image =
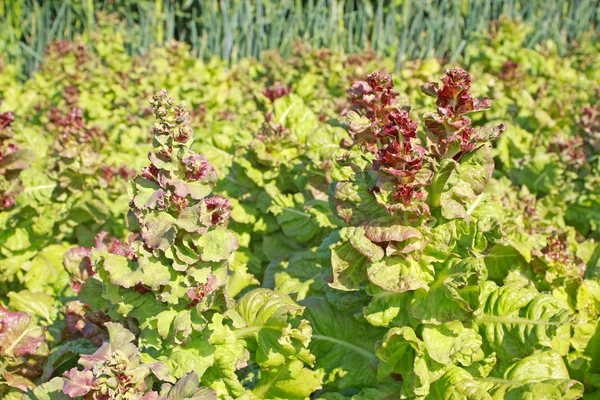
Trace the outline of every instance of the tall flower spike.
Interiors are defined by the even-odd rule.
[[[417,122],[411,119],[407,110],[401,108],[396,98],[397,94],[392,91],[393,84],[391,75],[381,72],[374,72],[368,76],[367,81],[356,82],[348,91],[353,103],[352,110],[348,115],[350,132],[354,137],[356,142],[361,144],[377,156],[372,168],[379,173],[378,187],[391,181],[393,188],[392,200],[409,206],[414,198],[421,198],[424,194],[419,188],[422,182],[417,182],[417,174],[423,166],[423,157],[425,150],[417,142]]]
[[[486,97],[479,99],[475,98],[470,94],[471,78],[467,72],[460,68],[453,68],[446,71],[445,75],[442,79],[442,87],[440,88],[437,82],[428,82],[421,87],[422,93],[436,98],[437,112],[424,114],[424,123],[435,155],[440,158],[455,157],[472,150],[479,143],[488,141],[496,137],[506,129],[505,123],[491,128],[471,128],[471,119],[466,114],[491,108],[492,101]]]
[[[348,114],[349,130],[356,142],[366,147],[369,151],[376,153],[379,145],[387,145],[397,138],[400,130],[394,128],[393,113],[400,111],[398,107],[397,94],[392,91],[394,87],[391,75],[383,72],[378,71],[368,75],[367,81],[359,81],[353,84],[347,92],[352,101],[352,107]],[[407,131],[411,131],[411,127],[404,127]]]
[[[157,232],[164,227],[165,220],[173,221],[188,209],[195,210],[199,215],[202,208],[206,217],[199,220],[193,230],[206,230],[215,224],[227,224],[228,212],[222,212],[219,217],[211,217],[214,213],[207,210],[210,204],[222,203],[220,209],[229,209],[229,201],[222,198],[207,198],[216,183],[218,177],[215,169],[205,157],[190,150],[193,139],[193,132],[190,123],[190,118],[183,104],[176,105],[174,101],[165,90],[161,90],[152,97],[151,103],[157,120],[153,126],[153,146],[148,155],[151,164],[143,169],[142,174],[135,179],[131,213],[139,228],[145,244],[148,248],[166,250],[175,238],[168,235],[168,239],[156,237],[170,231],[173,236],[178,228],[171,222],[170,230]],[[194,210],[185,214],[194,214]]]
[[[281,82],[277,82],[271,86],[266,88],[262,93],[272,102],[281,97],[285,96],[291,92],[291,86],[284,86]]]
[[[11,111],[8,111],[4,112],[0,112],[0,131],[1,131],[9,127],[15,120],[14,113]],[[3,133],[0,133],[0,138],[2,134]],[[2,103],[0,101],[0,107]]]
[[[229,258],[237,248],[237,235],[226,229],[230,214],[230,202],[223,197],[210,194],[218,181],[216,170],[205,157],[190,150],[193,140],[193,132],[190,126],[190,118],[183,104],[176,105],[163,89],[154,95],[151,102],[157,121],[152,127],[153,139],[152,146],[148,156],[150,163],[130,184],[130,209],[128,217],[128,226],[133,233],[131,249],[117,241],[108,241],[103,237],[98,237],[98,243],[91,256],[96,271],[108,270],[113,276],[111,283],[147,296],[154,296],[161,302],[176,304],[181,301],[202,307],[211,303],[226,283]],[[181,294],[199,287],[203,288],[203,297],[190,298]],[[132,274],[120,275],[113,272],[126,267],[132,270]]]

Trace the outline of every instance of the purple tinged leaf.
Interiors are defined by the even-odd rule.
[[[78,363],[85,368],[82,372],[74,368],[65,373],[65,384],[63,391],[70,396],[74,397],[83,395],[90,398],[121,398],[158,400],[158,393],[151,390],[153,378],[149,375],[152,371],[160,381],[174,382],[166,365],[161,363],[145,364],[140,361],[140,350],[134,345],[135,335],[118,323],[107,322],[105,325],[109,333],[109,341],[104,343],[94,354],[81,356]]]
[[[158,379],[162,381],[174,383],[175,379],[171,376],[169,369],[165,364],[161,362],[157,362],[157,363],[150,364],[150,368],[151,370]]]
[[[421,91],[426,95],[433,97],[437,97],[437,93],[439,90],[439,86],[437,82],[427,82],[421,86]]]
[[[135,181],[136,194],[133,199],[133,204],[136,208],[141,210],[148,209],[152,209],[156,208],[158,203],[165,195],[165,191],[158,186],[155,182],[145,178],[138,177]]]
[[[125,257],[108,253],[95,252],[94,254],[100,255],[101,265],[109,274],[109,280],[115,284],[127,288],[133,287],[142,281],[143,275],[138,263]],[[101,266],[98,263],[96,267]]]
[[[370,94],[373,90],[366,81],[358,81],[353,84],[347,91],[348,94],[351,99],[358,99],[362,98],[364,94]]]
[[[35,354],[35,352],[45,339],[45,333],[43,329],[33,323],[32,318],[28,313],[22,312],[10,312],[0,304],[0,354],[5,357],[20,357],[26,354]]]
[[[29,168],[34,158],[34,154],[28,150],[18,150],[15,145],[14,150],[9,152],[0,153],[0,174],[6,174],[11,171],[21,170]]]
[[[63,259],[63,264],[68,272],[75,273],[81,271],[91,271],[90,249],[83,247],[75,247],[70,249],[64,254]]]
[[[107,337],[106,333],[103,328],[103,326],[108,317],[101,312],[92,312],[89,306],[76,300],[75,301],[71,301],[66,304],[65,321],[66,319],[66,328],[65,335],[67,331],[73,336],[82,336],[90,340],[98,346],[100,346]]]
[[[157,400],[159,399],[159,395],[157,392],[153,391],[147,393],[140,399],[143,400]]]
[[[92,354],[86,355],[88,354],[81,355],[78,363],[86,368],[93,368],[97,363],[101,363],[109,359],[110,355],[110,346],[108,343],[104,343],[101,347]]]
[[[85,395],[93,389],[95,385],[94,375],[92,371],[88,370],[82,371],[77,370],[77,368],[72,368],[72,369],[64,373],[65,379],[63,388],[63,392],[68,395],[72,398]]]
[[[207,232],[209,233],[201,236],[195,240],[195,243],[202,251],[200,256],[203,261],[217,262],[228,259],[238,247],[238,237],[234,232],[224,229],[218,229]]]
[[[203,387],[199,387],[199,379],[196,372],[191,372],[182,377],[169,391],[166,397],[161,398],[161,400],[218,400],[214,390]]]
[[[379,224],[378,221],[374,221],[365,227],[365,236],[370,240],[374,242],[389,242],[387,241],[402,242],[412,238],[416,238],[420,239],[424,237],[422,234],[417,228],[395,224],[388,222],[383,222],[383,224]]]
[[[189,398],[195,394],[198,389],[199,381],[198,376],[195,372],[191,372],[186,375],[182,378],[178,380],[174,387],[170,391],[168,396],[168,400],[184,400]]]
[[[109,342],[102,345],[97,351],[90,355],[83,355],[80,357],[79,364],[92,370],[96,364],[106,362],[111,359],[112,354],[118,351],[128,357],[134,356],[138,353],[138,349],[133,343],[135,336],[120,324],[111,322],[107,322],[105,325],[109,334]]]
[[[177,227],[187,232],[192,233],[198,233],[205,232],[207,227],[203,224],[201,222],[202,217],[205,213],[202,206],[202,202],[195,205],[188,207],[184,209],[180,212],[176,222]]]
[[[119,240],[113,237],[109,237],[109,232],[101,231],[95,236],[94,241],[94,248],[102,251],[106,251],[112,254],[119,255],[126,257],[133,257],[134,253],[130,245]]]
[[[424,122],[426,129],[435,135],[439,137],[443,137],[446,132],[443,122],[439,120],[437,115],[433,113],[428,113],[424,115]]]

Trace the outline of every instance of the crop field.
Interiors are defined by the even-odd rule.
[[[42,56],[32,56],[25,67],[8,54],[0,64],[0,398],[10,400],[151,400],[266,399],[363,400],[426,399],[517,400],[600,399],[600,47],[597,34],[584,34],[567,50],[550,40],[527,46],[533,27],[504,17],[453,55],[401,61],[375,50],[345,52],[318,47],[302,41],[290,44],[288,52],[264,51],[259,58],[202,57],[184,41],[149,47],[143,54],[132,54],[126,28],[107,15],[98,17],[97,34],[50,41]]]

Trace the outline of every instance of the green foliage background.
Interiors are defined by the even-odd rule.
[[[23,73],[28,74],[39,67],[47,44],[56,39],[71,39],[80,33],[87,42],[96,30],[98,11],[113,13],[126,20],[127,32],[126,49],[131,54],[144,54],[151,46],[174,40],[184,41],[192,45],[194,55],[206,60],[215,55],[232,63],[246,57],[260,57],[265,49],[275,49],[285,56],[291,54],[294,41],[301,39],[312,45],[350,53],[371,47],[381,56],[393,57],[398,69],[405,60],[444,57],[454,60],[464,53],[467,43],[493,28],[500,16],[517,19],[533,27],[524,44],[529,47],[551,40],[556,44],[562,55],[587,32],[597,30],[600,17],[600,1],[596,0],[355,0],[159,0],[153,1],[109,0],[1,0],[0,5],[0,54],[4,54],[9,62],[18,64]]]

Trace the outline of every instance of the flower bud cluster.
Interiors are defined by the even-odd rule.
[[[373,168],[383,176],[385,180],[392,182],[395,188],[395,192],[392,196],[394,201],[410,205],[413,198],[420,198],[424,195],[416,179],[417,173],[422,169],[425,150],[418,142],[417,135],[417,122],[411,119],[407,110],[401,108],[396,98],[397,94],[392,91],[394,87],[391,75],[381,72],[376,72],[369,75],[367,81],[356,82],[347,92],[352,100],[352,112],[356,114],[362,113],[363,124],[350,124],[350,133],[354,136],[356,141],[362,144],[370,151],[375,153],[376,157]]]
[[[505,123],[490,129],[475,128],[471,127],[471,119],[465,114],[489,109],[493,103],[487,96],[480,99],[472,97],[470,92],[471,84],[471,77],[466,71],[460,68],[453,68],[446,71],[440,88],[437,82],[428,82],[421,87],[422,93],[436,98],[437,113],[429,113],[424,116],[425,127],[428,134],[428,138],[432,143],[431,150],[438,159],[450,156],[457,158],[464,153],[473,150],[477,144],[495,138],[506,129]]]
[[[225,226],[228,222],[230,211],[230,204],[228,200],[218,195],[209,196],[218,179],[216,169],[205,157],[190,150],[193,139],[193,132],[190,125],[190,117],[183,104],[178,104],[162,89],[154,95],[150,102],[157,120],[152,129],[153,136],[153,147],[148,156],[150,163],[135,180],[134,198],[131,203],[132,212],[147,247],[156,251],[157,245],[149,237],[155,228],[156,218],[163,218],[159,213],[167,214],[176,219],[183,213],[197,216],[196,224],[198,229],[206,230],[213,226]],[[148,198],[144,193],[148,191],[153,192]]]

